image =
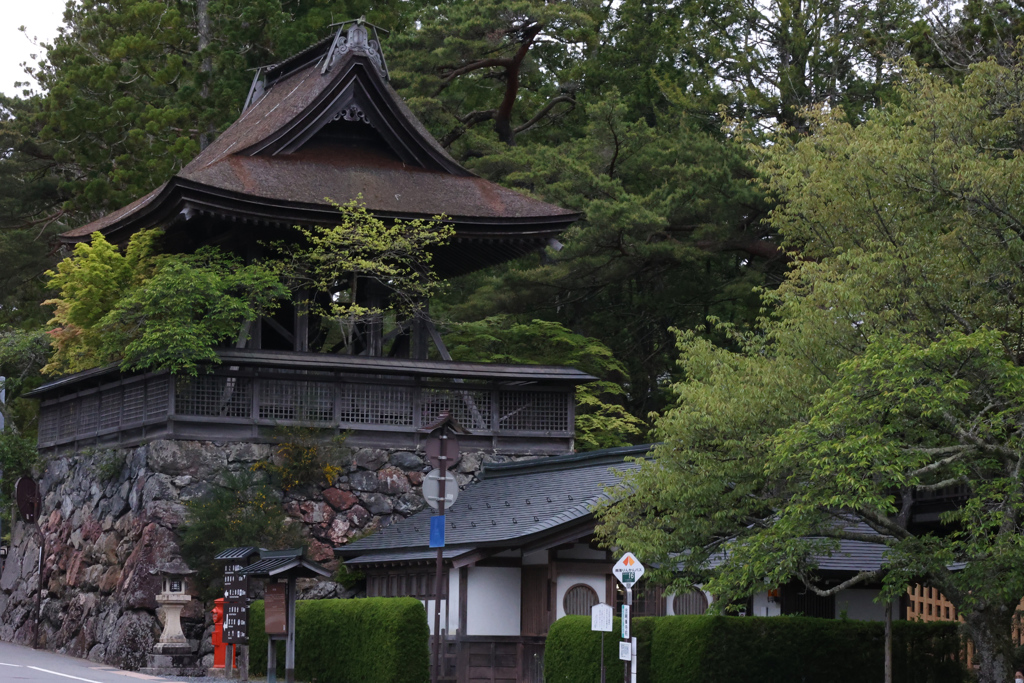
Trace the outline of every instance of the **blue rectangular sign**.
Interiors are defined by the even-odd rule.
[[[445,545],[445,516],[441,515],[435,515],[430,518],[430,529],[429,548],[443,548]]]

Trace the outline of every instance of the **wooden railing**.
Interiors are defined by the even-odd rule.
[[[350,366],[334,371],[320,367],[308,371],[253,363],[216,367],[212,372],[183,380],[160,372],[128,377],[115,376],[79,387],[67,387],[56,397],[44,397],[40,407],[39,447],[44,450],[95,444],[121,445],[158,437],[210,440],[248,440],[273,437],[275,429],[305,427],[350,432],[355,444],[414,446],[423,428],[447,410],[471,433],[470,441],[515,452],[517,442],[527,453],[542,447],[551,452],[570,451],[574,427],[574,385],[563,382],[488,380],[477,371],[466,377],[430,377],[430,366],[406,375],[378,373],[379,365],[366,374],[354,372]]]

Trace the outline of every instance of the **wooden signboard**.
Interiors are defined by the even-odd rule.
[[[248,608],[245,602],[225,602],[224,607],[223,638],[224,642],[228,644],[248,644],[248,639],[247,630]]]
[[[265,598],[265,633],[269,635],[287,635],[287,606],[286,602],[287,584],[274,582],[267,584]]]

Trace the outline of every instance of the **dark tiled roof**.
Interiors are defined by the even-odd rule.
[[[604,450],[565,456],[549,457],[512,465],[485,466],[483,480],[463,490],[451,511],[446,514],[446,541],[448,545],[470,548],[486,546],[514,545],[572,523],[589,519],[593,505],[606,497],[605,488],[618,482],[622,471],[638,467],[636,463],[622,462],[626,456],[642,456],[650,450],[650,445]],[[386,527],[374,534],[337,549],[340,554],[348,557],[388,550],[411,552],[428,547],[430,509]]]
[[[351,50],[324,74],[323,61],[331,42],[325,39],[288,63],[303,67],[270,83],[264,93],[242,113],[238,120],[163,186],[135,202],[96,221],[64,233],[63,240],[77,242],[98,229],[106,233],[136,230],[165,222],[191,202],[232,213],[252,212],[246,200],[273,207],[285,224],[310,223],[310,210],[331,208],[327,198],[342,204],[361,195],[366,207],[380,215],[399,217],[447,215],[457,224],[489,221],[494,227],[490,239],[500,239],[503,231],[514,237],[520,236],[515,226],[544,224],[545,233],[555,234],[575,219],[577,214],[481,179],[459,165],[431,136],[363,53]],[[305,144],[339,105],[354,101],[364,112],[369,123],[355,122],[358,130],[379,135],[383,145],[354,146],[323,141]],[[217,195],[216,203],[205,195]]]
[[[363,565],[381,563],[391,564],[402,563],[416,563],[436,560],[436,549],[426,549],[428,550],[396,551],[386,551],[367,553],[347,561],[346,564],[354,565],[356,564]],[[475,548],[462,546],[456,547],[446,546],[443,550],[442,555],[443,559],[452,559],[474,551]]]
[[[872,543],[858,540],[840,539],[838,549],[828,554],[814,555],[809,558],[812,564],[816,564],[819,570],[823,571],[853,573],[864,571],[875,571],[882,567],[888,547],[882,543]],[[854,522],[845,527],[848,531],[869,536],[881,536],[869,526],[860,522]],[[725,560],[725,552],[713,555],[709,562],[711,569],[721,566]],[[823,537],[809,537],[813,540],[823,540]]]
[[[237,547],[226,549],[213,558],[218,561],[227,560],[245,559],[255,554],[259,553],[259,549],[254,547]]]

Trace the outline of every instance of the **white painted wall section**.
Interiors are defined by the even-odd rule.
[[[442,632],[454,635],[457,631],[459,623],[458,607],[460,603],[459,586],[459,573],[457,569],[449,571],[449,582],[448,589],[451,602],[449,607],[448,601],[441,600],[441,624]],[[434,600],[423,600],[426,611],[429,631],[433,636],[434,624]],[[432,579],[430,589],[432,594],[434,586]]]
[[[467,635],[476,636],[519,636],[521,632],[521,569],[517,567],[470,567],[468,571],[467,584]]]
[[[753,596],[753,616],[763,616],[775,617],[781,615],[781,603],[777,601],[768,599],[768,592],[762,591]]]
[[[565,594],[569,589],[578,584],[585,584],[593,588],[597,594],[599,602],[606,602],[605,590],[606,582],[604,570],[595,565],[595,573],[591,574],[575,573],[560,574],[557,578],[556,586],[557,612],[556,618],[561,618],[565,616],[564,603]]]

